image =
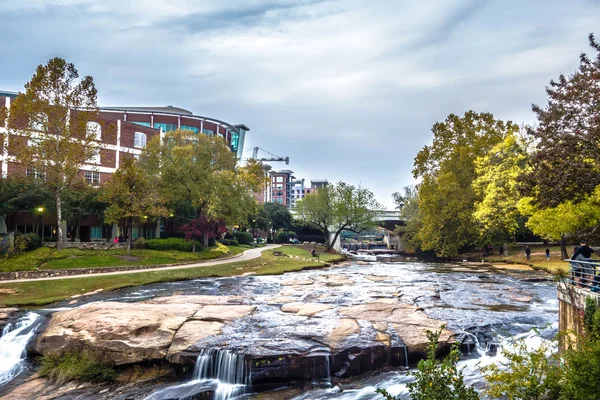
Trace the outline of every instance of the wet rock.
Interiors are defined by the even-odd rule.
[[[207,337],[219,334],[224,324],[216,321],[200,321],[192,320],[184,323],[175,335],[169,348],[167,356],[168,361],[175,363],[194,363],[197,356],[197,351],[188,352],[197,342],[207,338]]]
[[[138,363],[146,361],[164,359],[177,330],[194,314],[198,307],[193,304],[158,304],[104,302],[94,303],[53,314],[46,330],[36,340],[35,350],[40,354],[57,353],[87,349],[101,356],[104,362],[115,365]]]
[[[356,264],[359,265],[368,265],[371,263],[364,261],[357,261]]]
[[[4,325],[18,310],[18,308],[0,308],[0,326]]]
[[[213,321],[224,323],[229,323],[253,313],[257,306],[237,305],[205,305],[194,314],[192,318],[196,320]]]
[[[381,282],[391,280],[392,278],[388,276],[366,276],[366,280],[367,279],[374,282]]]
[[[141,302],[147,304],[188,304],[211,305],[243,304],[243,298],[240,296],[222,296],[200,295],[181,295],[177,296],[159,297]]]
[[[290,304],[286,304],[281,307],[282,312],[290,313],[294,313],[300,316],[312,316],[326,310],[333,308],[333,306],[328,304],[316,303],[292,303]]]
[[[240,275],[243,276],[251,276],[256,275],[258,274],[254,271],[250,271],[252,272],[246,272]]]
[[[328,343],[330,347],[335,348],[342,342],[346,340],[349,336],[358,334],[360,331],[360,327],[355,319],[343,318],[345,319],[340,319],[336,327],[332,330],[327,339],[327,343]]]
[[[288,280],[280,282],[281,287],[282,286],[296,286],[311,285],[315,282],[311,279],[307,279],[303,280],[299,279],[297,280]]]
[[[511,294],[510,299],[518,302],[529,303],[534,299],[530,296],[522,295],[512,295]]]
[[[298,301],[298,297],[288,296],[276,296],[278,297],[273,297],[266,300],[266,304],[273,305],[278,305],[296,302]]]
[[[324,282],[326,286],[334,287],[335,286],[341,286],[352,285],[354,282],[350,279],[348,277],[336,275],[328,275],[330,276],[325,276],[325,278]]]

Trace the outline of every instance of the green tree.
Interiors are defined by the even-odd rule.
[[[417,371],[408,374],[414,376],[415,380],[407,384],[412,400],[478,400],[479,396],[473,387],[468,385],[464,381],[464,377],[462,371],[457,366],[460,356],[460,352],[455,344],[449,353],[440,363],[436,359],[436,354],[438,350],[439,338],[444,328],[436,332],[427,331],[427,336],[429,340],[427,358],[418,362]],[[377,392],[382,394],[388,400],[396,400],[384,389],[378,389]]]
[[[475,160],[475,173],[476,177],[473,183],[474,194],[477,199],[474,206],[474,218],[478,223],[480,231],[480,243],[504,243],[508,240],[515,240],[516,235],[523,231],[525,220],[517,207],[520,197],[518,190],[518,178],[525,171],[529,157],[527,153],[527,143],[515,134],[508,134],[503,141],[494,146],[487,154]]]
[[[223,139],[216,137],[196,134],[187,130],[177,131],[167,133],[162,141],[157,137],[150,143],[141,159],[146,169],[152,173],[159,185],[161,193],[172,204],[186,205],[192,214],[185,216],[188,221],[204,216],[208,222],[221,220],[230,225],[246,223],[256,208],[256,201],[252,195],[253,192],[259,190],[263,175],[259,165],[255,163],[250,163],[243,167],[236,167],[237,160]],[[208,247],[208,236],[204,235],[204,246]]]
[[[404,225],[400,225],[396,227],[395,232],[401,236],[406,247],[406,251],[412,253],[417,253],[421,251],[421,245],[418,234],[421,226],[421,219],[419,211],[418,196],[418,191],[416,186],[407,186],[403,188],[403,193],[397,192],[392,195],[395,204],[400,211],[400,218],[404,221]]]
[[[154,183],[135,159],[128,157],[121,161],[121,165],[104,187],[105,188],[99,199],[109,204],[105,212],[105,220],[109,223],[117,223],[122,220],[127,221],[127,231],[128,241],[127,254],[131,255],[132,239],[132,226],[134,221],[145,220],[152,217],[168,216],[169,212],[165,205],[164,199],[159,194]]]
[[[98,113],[96,97],[97,93],[92,77],[87,76],[81,79],[74,65],[60,58],[53,58],[45,65],[39,65],[30,82],[25,85],[25,92],[18,95],[13,101],[10,108],[8,126],[10,151],[20,163],[32,173],[41,177],[54,196],[58,231],[57,249],[62,249],[63,237],[62,227],[63,215],[63,193],[79,179],[80,168],[91,158],[97,154],[102,146],[97,129],[88,126],[88,121],[94,121]],[[101,133],[104,138],[111,133],[106,129]]]
[[[336,184],[324,187],[304,197],[298,204],[296,210],[300,219],[317,227],[323,232],[328,251],[337,240],[341,232],[345,230],[359,233],[377,225],[376,219],[378,211],[382,210],[382,206],[376,201],[373,193],[367,189],[340,182]]]
[[[558,399],[564,374],[560,357],[555,353],[552,345],[547,342],[535,349],[530,350],[524,340],[518,340],[512,349],[503,349],[502,353],[506,359],[498,365],[494,364],[481,368],[488,385],[486,392],[491,398],[505,398],[511,400],[527,400]]]
[[[3,218],[7,226],[8,230],[14,230],[18,222],[18,212],[32,212],[40,206],[47,209],[53,203],[53,195],[41,181],[29,177],[16,175],[5,178],[0,178],[0,218]]]
[[[432,145],[423,147],[415,159],[413,173],[414,177],[421,180],[418,190],[419,196],[419,211],[421,218],[421,227],[418,234],[423,250],[432,250],[441,256],[454,256],[466,245],[474,243],[479,235],[473,214],[475,204],[478,199],[472,186],[472,182],[476,177],[475,160],[485,155],[508,135],[518,131],[518,127],[511,122],[505,122],[495,119],[492,114],[469,111],[462,117],[452,114],[443,122],[436,123],[432,129],[434,136]]]
[[[533,104],[533,110],[537,115],[537,125],[527,130],[534,139],[535,149],[531,162],[531,167],[523,177],[523,194],[532,198],[534,203],[541,208],[551,208],[568,201],[579,202],[592,193],[600,183],[600,112],[598,105],[600,101],[600,46],[590,33],[589,42],[596,56],[592,59],[581,53],[579,69],[570,76],[560,75],[558,81],[551,81],[547,88],[548,100],[545,108]]]
[[[99,187],[94,187],[84,182],[79,182],[81,183],[64,191],[64,205],[63,216],[67,221],[71,231],[70,234],[71,240],[77,239],[78,228],[81,220],[87,216],[92,215],[103,217],[105,211],[108,206],[106,202],[100,200],[103,189]]]
[[[288,208],[282,204],[276,203],[265,203],[264,206],[264,211],[268,218],[271,224],[272,228],[276,230],[283,229],[290,229],[292,224],[292,217]]]

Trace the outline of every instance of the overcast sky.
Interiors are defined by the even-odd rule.
[[[362,185],[375,192],[380,202],[392,208],[391,193],[413,182],[411,171],[414,157],[421,147],[431,142],[431,126],[451,113],[461,114],[471,109],[520,123],[533,121],[530,103],[545,103],[544,86],[560,72],[570,73],[577,68],[579,53],[587,50],[587,34],[593,31],[600,37],[600,0],[407,0],[309,0],[301,1],[253,0],[0,0],[1,39],[0,44],[0,89],[19,91],[31,77],[36,66],[57,55],[74,63],[82,75],[92,75],[98,88],[100,105],[173,105],[235,124],[243,123],[251,128],[245,147],[250,150],[254,145],[290,159],[290,166],[297,178],[339,180]],[[287,168],[282,162],[274,168]]]

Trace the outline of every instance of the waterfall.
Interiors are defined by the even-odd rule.
[[[27,354],[26,347],[34,336],[36,328],[43,322],[43,318],[38,314],[31,312],[11,323],[9,323],[3,328],[0,340],[0,386],[6,384],[23,371]]]
[[[186,383],[166,388],[158,391],[146,398],[146,400],[177,399],[182,399],[190,397],[198,393],[212,391],[213,393],[213,400],[226,400],[245,394],[251,384],[250,377],[250,370],[249,365],[246,361],[244,355],[236,353],[230,350],[208,349],[204,349],[199,355],[197,359],[192,380]]]
[[[330,370],[331,366],[330,367],[331,362],[329,353],[319,356],[313,356],[313,375],[312,384],[315,385],[319,383],[319,382],[323,382],[327,384],[327,385],[331,385],[331,374]],[[317,361],[322,358],[323,358],[322,364],[324,368],[320,368]]]

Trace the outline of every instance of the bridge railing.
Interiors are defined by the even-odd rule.
[[[566,261],[570,263],[570,273],[566,280],[568,283],[593,292],[600,292],[600,260],[590,260],[588,261],[567,259]]]

